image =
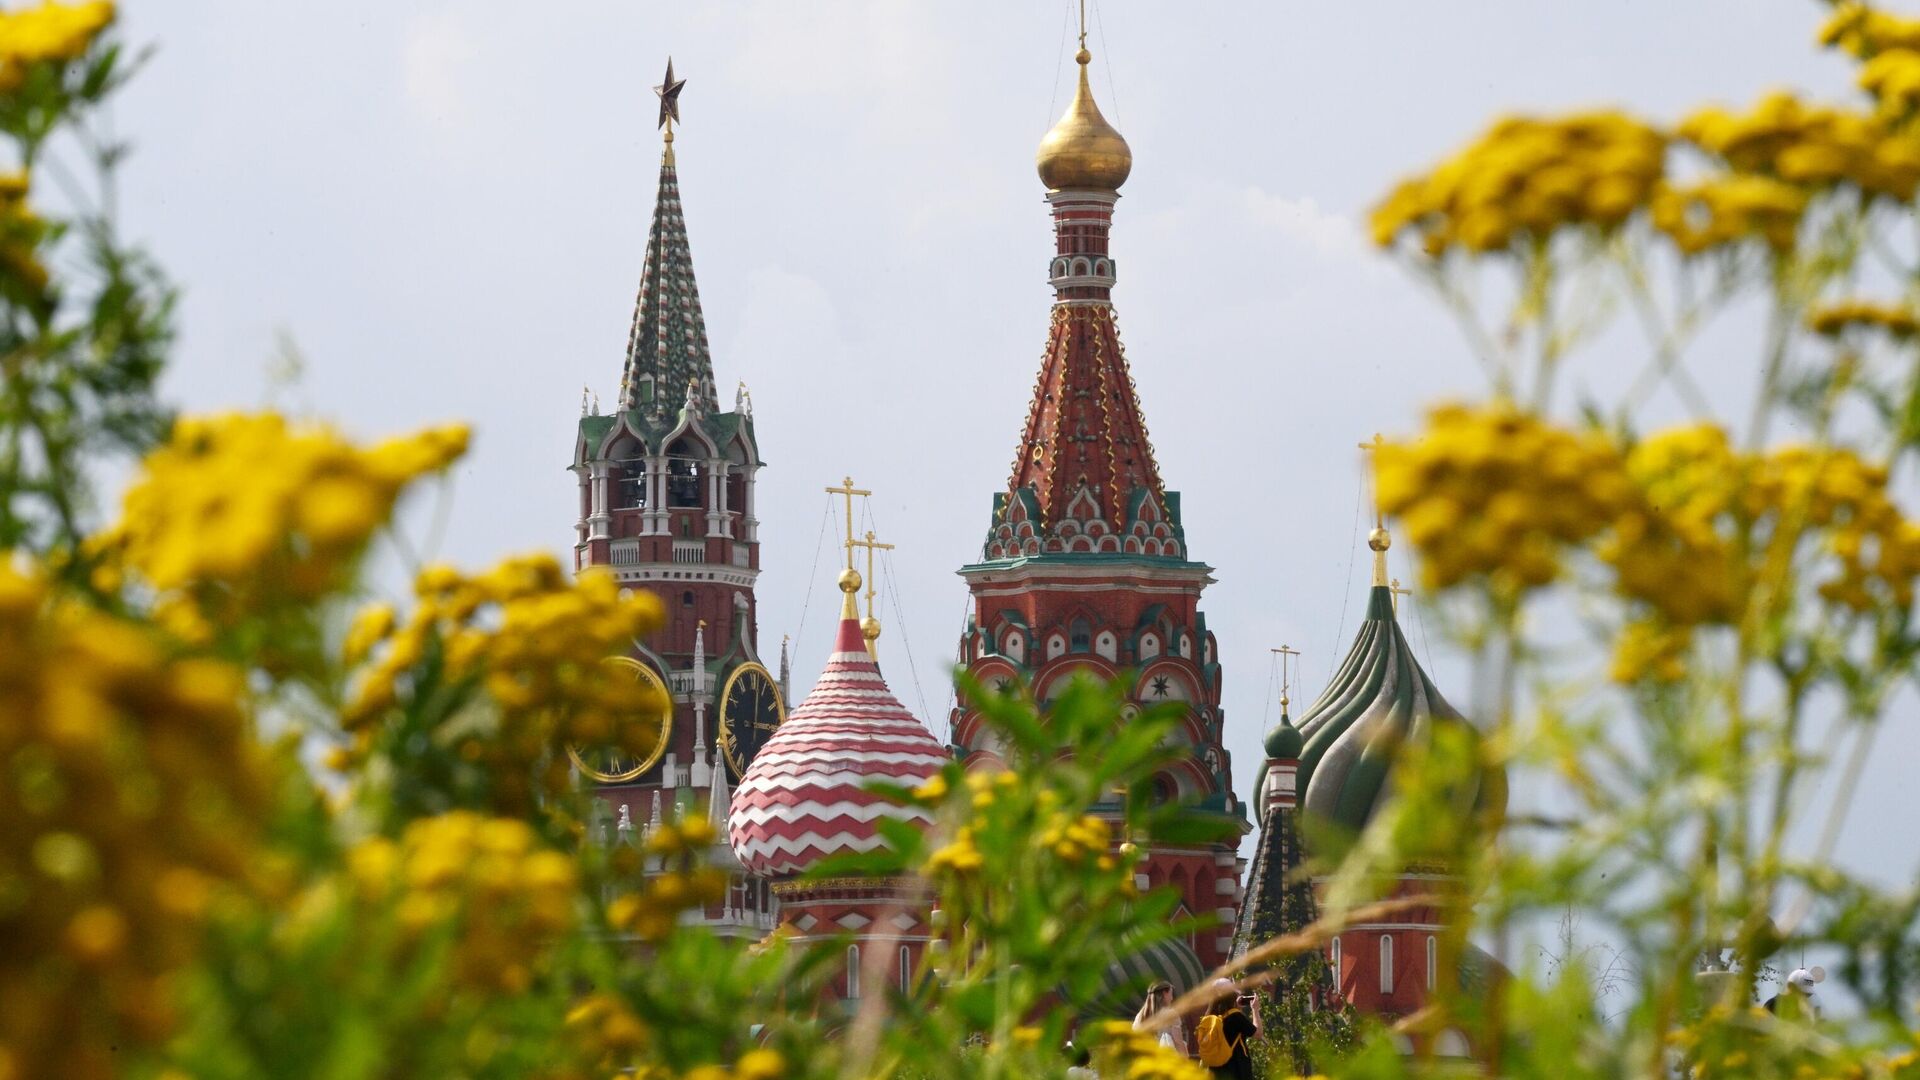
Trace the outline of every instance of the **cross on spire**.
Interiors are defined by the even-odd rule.
[[[1358,448],[1372,455],[1369,460],[1374,463],[1370,468],[1377,468],[1377,452],[1384,444],[1383,436],[1376,432],[1370,441],[1359,443]],[[1377,482],[1374,486],[1375,518],[1375,528],[1383,528],[1383,517],[1378,497]]]
[[[1279,656],[1281,667],[1281,684],[1280,703],[1282,708],[1283,716],[1289,703],[1289,691],[1290,685],[1288,660],[1301,656],[1300,651],[1284,644],[1269,651]]]
[[[1372,454],[1372,466],[1370,470],[1375,504],[1375,525],[1368,538],[1368,546],[1374,552],[1371,584],[1375,587],[1388,586],[1386,553],[1391,545],[1391,537],[1384,525],[1383,510],[1379,499],[1377,482],[1378,454],[1384,445],[1384,438],[1377,432],[1371,441],[1359,444],[1359,448]]]
[[[874,601],[877,594],[877,576],[875,572],[875,552],[882,550],[893,550],[895,545],[877,541],[873,530],[867,530],[863,539],[849,540],[849,551],[856,546],[865,549],[867,558],[866,587],[866,617],[862,625],[862,631],[870,656],[877,658],[877,639],[882,631],[874,610]]]
[[[1396,615],[1398,611],[1399,598],[1403,596],[1411,596],[1413,591],[1409,588],[1402,587],[1399,578],[1393,578],[1389,585],[1389,590],[1393,597],[1394,610]]]
[[[831,495],[842,495],[845,500],[846,529],[845,533],[846,569],[850,571],[854,570],[853,551],[856,542],[854,530],[853,501],[854,496],[871,497],[871,491],[854,488],[851,476],[846,476],[840,487],[828,487],[824,490]]]

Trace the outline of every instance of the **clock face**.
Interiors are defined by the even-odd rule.
[[[615,743],[602,746],[568,746],[568,753],[574,764],[587,776],[600,783],[621,783],[635,780],[659,761],[668,748],[673,711],[670,705],[658,718],[638,716],[622,722],[655,725],[652,752],[643,758],[636,756]],[[628,677],[648,685],[670,702],[671,698],[658,675],[640,660],[622,656],[607,658],[606,663],[623,671]]]
[[[746,663],[735,669],[724,686],[719,703],[719,744],[731,773],[736,780],[743,776],[756,753],[785,718],[785,706],[780,697],[778,685],[765,668],[757,663]]]

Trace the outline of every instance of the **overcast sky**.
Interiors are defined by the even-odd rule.
[[[994,492],[1004,485],[1047,329],[1050,229],[1032,152],[1072,90],[1065,0],[551,3],[194,1],[126,4],[126,32],[160,49],[115,116],[138,150],[125,174],[124,217],[184,285],[183,342],[165,388],[189,409],[260,406],[283,334],[308,361],[300,386],[277,400],[370,436],[455,417],[477,425],[439,555],[472,566],[524,549],[567,550],[576,514],[570,455],[583,383],[613,402],[658,174],[654,86],[670,53],[686,82],[677,152],[684,207],[723,400],[741,378],[753,389],[762,454],[760,635],[769,657],[793,633],[797,698],[831,644],[833,537],[815,561],[827,485],[848,474],[874,491],[877,531],[898,545],[881,649],[894,689],[942,735],[966,592],[953,570],[978,556]],[[1181,493],[1192,554],[1217,568],[1203,607],[1221,645],[1237,791],[1249,798],[1269,703],[1270,646],[1304,649],[1303,700],[1316,695],[1354,632],[1366,580],[1356,521],[1361,439],[1413,429],[1424,402],[1483,391],[1479,370],[1447,316],[1402,271],[1369,251],[1357,222],[1400,174],[1430,163],[1502,111],[1621,104],[1662,119],[1709,99],[1741,104],[1777,84],[1842,95],[1849,69],[1811,46],[1821,8],[1804,0],[1370,0],[1358,3],[1173,4],[1110,0],[1094,9],[1094,91],[1136,156],[1113,231],[1122,332],[1167,485]],[[1907,716],[1889,732],[1855,806],[1843,857],[1889,881],[1911,881],[1916,858],[1910,836],[1891,851],[1873,822],[1911,818],[1901,785],[1920,739]],[[1750,386],[1750,353],[1734,334],[1703,360],[1711,385]],[[1422,632],[1418,597],[1405,623],[1456,700],[1467,696],[1460,660]],[[1603,390],[1620,359],[1594,355],[1571,376]]]

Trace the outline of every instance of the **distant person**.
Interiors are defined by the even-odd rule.
[[[1174,999],[1174,989],[1170,983],[1161,980],[1150,987],[1145,1000],[1133,1020],[1135,1029],[1145,1028],[1151,1017],[1171,1006]],[[1173,1017],[1158,1034],[1158,1042],[1183,1056],[1191,1056],[1186,1043],[1183,1023],[1179,1017]]]
[[[1255,1074],[1246,1040],[1260,1033],[1255,1000],[1251,995],[1232,996],[1233,982],[1223,978],[1214,983],[1217,996],[1198,1025],[1196,1039],[1200,1059],[1216,1076],[1242,1080],[1254,1080]]]
[[[1766,1010],[1783,1018],[1818,1020],[1822,1008],[1815,992],[1815,985],[1825,980],[1826,974],[1823,967],[1797,968],[1789,974],[1784,991],[1769,999],[1765,1004]]]

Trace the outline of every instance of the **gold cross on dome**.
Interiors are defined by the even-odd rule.
[[[864,548],[866,552],[868,570],[866,584],[867,618],[874,618],[874,600],[876,593],[874,557],[877,550],[894,550],[894,544],[878,542],[872,530],[865,532],[864,539],[852,540],[850,545]]]
[[[1288,664],[1289,658],[1296,658],[1301,655],[1300,651],[1284,644],[1269,651],[1279,656],[1281,665],[1281,694],[1280,701],[1283,709],[1290,703],[1288,697],[1290,682],[1288,671]]]
[[[1394,611],[1397,616],[1399,600],[1400,596],[1411,596],[1413,591],[1409,588],[1402,587],[1399,578],[1394,578],[1389,585],[1389,589],[1393,596]]]
[[[1377,469],[1377,452],[1384,444],[1384,439],[1382,435],[1376,432],[1371,441],[1358,444],[1358,448],[1374,455],[1373,460]],[[1375,523],[1376,528],[1383,527],[1384,522],[1378,498],[1376,485],[1375,501],[1376,505]]]
[[[841,487],[829,487],[824,490],[831,495],[842,495],[845,500],[846,528],[845,536],[846,566],[848,570],[853,570],[853,551],[855,543],[853,508],[853,498],[857,496],[868,497],[872,495],[871,491],[853,488],[853,482],[849,476],[843,479]]]

